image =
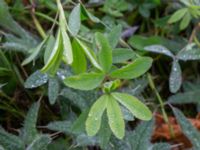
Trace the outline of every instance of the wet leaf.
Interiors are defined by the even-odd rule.
[[[172,93],[176,93],[180,88],[182,83],[182,72],[179,64],[177,60],[174,60],[172,65],[169,81],[169,86],[170,90]]]
[[[193,43],[192,45],[188,45],[179,52],[176,57],[181,60],[185,61],[190,60],[199,60],[200,58],[200,49],[198,48],[194,48],[194,47]]]
[[[68,99],[72,104],[82,110],[82,111],[89,107],[88,105],[88,101],[86,101],[86,99],[79,94],[78,95],[77,91],[71,90],[73,89],[66,88],[62,89],[62,90],[60,94],[61,95]]]
[[[200,90],[196,89],[196,90],[189,91],[181,93],[178,93],[169,97],[168,100],[169,103],[176,104],[183,104],[194,103],[196,104],[200,102],[199,100],[200,94]]]
[[[35,72],[29,76],[25,83],[24,84],[25,88],[35,88],[40,86],[46,83],[47,83],[48,79],[48,75],[46,74],[41,73],[40,71],[37,71]]]
[[[55,104],[57,98],[59,93],[59,83],[57,79],[55,78],[51,78],[49,79],[48,88],[48,94],[49,102],[51,105]]]
[[[153,45],[149,46],[146,46],[144,49],[147,51],[158,53],[163,54],[169,56],[173,58],[174,56],[171,52],[170,50],[169,50],[165,47],[161,45]]]

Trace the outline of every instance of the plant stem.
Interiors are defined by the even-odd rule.
[[[34,0],[31,0],[32,7],[31,11],[31,15],[34,23],[38,32],[43,39],[47,38],[46,37],[46,36],[45,32],[37,18],[36,19],[35,12],[35,5],[33,1]]]
[[[174,137],[174,132],[172,127],[170,123],[166,112],[164,108],[164,104],[162,99],[159,93],[155,87],[155,85],[152,78],[151,74],[148,73],[148,78],[149,84],[152,90],[153,91],[154,91],[157,98],[160,104],[161,109],[164,120],[168,125],[170,132],[171,137]]]

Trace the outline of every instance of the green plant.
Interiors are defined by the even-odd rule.
[[[192,147],[183,141],[177,143],[180,134],[176,129],[168,116],[174,115],[184,134],[192,144],[194,149],[199,149],[199,133],[185,116],[194,119],[200,107],[198,99],[199,93],[199,71],[200,45],[198,32],[199,28],[199,4],[197,0],[187,1],[181,0],[181,2],[153,0],[127,0],[123,1],[109,0],[104,1],[100,0],[70,1],[58,0],[40,0],[8,1],[0,0],[0,115],[0,149],[6,150],[17,149],[40,150],[44,149],[53,150],[84,150],[88,149],[117,150],[153,150],[162,149],[167,150],[175,148]],[[181,21],[181,33],[177,28],[177,21]],[[173,10],[178,10],[171,16],[167,16]],[[179,107],[180,111],[172,105]],[[166,143],[169,139],[173,142]],[[167,138],[162,134],[169,135]],[[182,30],[188,26],[187,30]],[[135,32],[136,28],[140,29]]]
[[[175,23],[180,21],[180,25],[179,26],[180,30],[183,30],[188,27],[189,24],[193,18],[196,19],[198,19],[200,15],[200,7],[198,3],[199,2],[193,1],[181,0],[181,2],[184,6],[184,7],[180,9],[173,13],[173,15],[169,18],[168,23]]]

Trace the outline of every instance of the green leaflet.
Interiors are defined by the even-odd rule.
[[[107,104],[107,114],[109,122],[109,125],[113,133],[117,138],[122,139],[124,137],[125,131],[125,124],[123,119],[123,115],[120,108],[119,104],[117,102],[113,97],[114,96],[109,96],[109,98]]]
[[[153,60],[149,57],[142,57],[135,59],[133,62],[119,69],[115,70],[114,71],[110,73],[110,76],[114,78],[127,79],[132,79],[140,76],[146,72],[147,72],[150,67],[151,67],[152,63]]]
[[[55,78],[51,78],[49,79],[48,88],[48,96],[49,102],[51,105],[55,104],[57,98],[59,94],[59,83],[57,79]]]
[[[114,49],[112,53],[113,57],[113,63],[123,63],[130,59],[135,58],[136,58],[136,54],[131,49],[121,48],[118,48]]]
[[[141,102],[135,97],[127,94],[114,92],[113,94],[112,92],[112,96],[123,105],[136,117],[142,120],[150,120],[152,118],[152,114],[151,112],[146,105],[145,105]]]
[[[71,43],[69,37],[66,31],[67,29],[67,22],[65,16],[64,11],[60,2],[60,0],[57,0],[57,3],[59,11],[59,24],[62,37],[62,42],[64,50],[63,53],[63,58],[64,62],[69,63],[67,64],[72,64],[73,60],[73,57]]]
[[[8,6],[7,5],[5,1],[4,0],[0,0],[0,21],[1,19],[0,26],[1,26],[6,29],[12,32],[13,33],[14,33],[22,38],[24,39],[22,40],[31,40],[33,44],[34,43],[36,42],[35,39],[30,36],[28,32],[23,29],[13,18],[9,12]]]
[[[40,104],[39,102],[35,102],[37,103],[33,103],[28,112],[25,119],[23,129],[23,135],[22,133],[23,140],[25,144],[30,144],[34,139],[36,137],[38,133],[36,127],[36,126],[38,115]]]
[[[70,87],[75,89],[86,90],[91,90],[99,86],[103,80],[104,78],[104,74],[102,73],[98,73],[93,72],[89,73],[84,73],[77,75],[69,77],[65,79],[64,80],[65,85],[69,86]]]
[[[170,92],[175,93],[179,90],[182,84],[182,72],[180,66],[178,62],[178,60],[174,60],[172,66],[170,75],[169,80],[169,84]]]
[[[48,125],[46,127],[51,130],[58,131],[65,133],[71,133],[71,128],[72,122],[70,121],[55,121],[48,123]]]
[[[80,134],[84,132],[85,132],[85,123],[88,116],[89,110],[90,109],[85,109],[73,123],[71,126],[71,131],[75,134]]]
[[[69,17],[68,26],[69,24],[69,29],[70,33],[74,36],[76,36],[80,29],[81,23],[81,9],[80,4],[77,4],[73,9],[70,14]]]
[[[45,50],[44,55],[44,63],[46,64],[50,56],[53,49],[51,48],[54,47],[55,41],[55,39],[53,35],[49,35],[51,36],[48,38]]]
[[[187,8],[184,8],[180,9],[173,14],[168,21],[168,23],[174,23],[182,19],[187,12],[189,10]]]
[[[189,12],[187,12],[183,18],[180,24],[180,29],[183,30],[188,26],[192,18]]]
[[[75,38],[74,40],[77,42],[84,52],[85,54],[88,58],[94,67],[95,67],[100,70],[102,70],[102,67],[98,64],[97,59],[94,52],[87,47],[84,43],[79,40],[80,39]]]
[[[129,132],[127,135],[129,137],[125,138],[127,139],[129,143],[130,141],[131,149],[132,150],[149,150],[147,149],[153,145],[150,143],[151,137],[153,131],[154,125],[154,119],[152,119],[152,120],[139,123],[134,130],[134,131]],[[161,148],[160,150],[162,150]]]
[[[48,75],[46,74],[41,73],[40,71],[37,71],[35,72],[28,77],[25,82],[24,85],[25,88],[35,88],[40,86],[46,83],[47,83],[48,79]]]
[[[199,60],[200,58],[200,49],[189,45],[188,45],[181,50],[180,51],[176,56],[179,60],[187,61],[188,60]]]
[[[76,40],[73,40],[72,44],[73,50],[73,58],[72,69],[75,74],[79,74],[85,72],[87,68],[87,61],[85,56],[84,51],[80,45],[78,44]]]
[[[84,5],[81,4],[81,20],[90,19],[92,21],[96,23],[99,23],[100,21],[100,20],[88,11],[84,6]]]
[[[26,65],[35,59],[38,55],[42,49],[43,46],[49,38],[50,37],[46,37],[37,47],[31,49],[30,51],[32,52],[30,56],[25,59],[22,63],[22,65]]]
[[[59,29],[57,36],[56,41],[54,45],[53,49],[49,58],[47,62],[43,68],[42,67],[41,72],[45,72],[49,71],[51,74],[55,74],[60,64],[63,52],[62,39],[61,35],[61,31]]]
[[[122,27],[121,25],[118,25],[114,27],[108,35],[108,40],[112,48],[115,48],[117,45],[121,37]]]
[[[200,148],[200,134],[199,132],[188,120],[180,110],[176,108],[173,108],[173,111],[175,115],[177,120],[180,125],[183,132],[191,142],[193,146],[193,149],[195,150],[199,150]]]
[[[157,53],[163,54],[173,58],[174,56],[171,52],[170,50],[165,47],[161,45],[149,45],[151,46],[147,46],[143,49],[146,51]]]
[[[99,50],[98,57],[100,64],[105,72],[108,72],[110,69],[112,65],[112,48],[111,48],[109,43],[105,36],[101,33],[96,33],[95,36],[96,43],[97,47]]]
[[[198,89],[194,89],[194,90],[192,89],[191,91],[187,91],[182,93],[178,93],[169,97],[168,100],[169,103],[174,104],[184,104],[193,103],[198,104],[200,102],[199,100],[200,94],[200,90]]]
[[[109,126],[107,116],[105,115],[102,116],[101,126],[97,135],[97,136],[99,140],[99,144],[101,148],[102,149],[106,149],[106,148],[109,143],[111,138],[112,132]]]
[[[109,102],[109,97],[108,95],[104,95],[102,96],[98,99],[96,101],[92,106],[89,112],[88,119],[87,117],[86,124],[86,129],[87,133],[89,136],[93,136],[97,133],[100,128],[101,123],[101,119],[104,111],[107,105],[108,100]]]

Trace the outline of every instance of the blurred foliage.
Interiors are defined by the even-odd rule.
[[[149,120],[151,114],[148,108],[153,112],[159,112],[163,115],[165,122],[169,123],[168,116],[174,114],[184,134],[191,142],[194,150],[199,150],[199,132],[186,118],[195,116],[200,110],[199,97],[200,93],[199,89],[200,85],[199,78],[200,40],[198,35],[200,27],[200,0],[183,0],[177,1],[155,0],[86,0],[80,1],[74,0],[0,0],[0,114],[0,149],[5,150],[46,150],[82,150],[86,149],[127,150],[167,150],[174,148],[184,147],[179,143],[169,142],[164,139],[152,143],[151,138],[154,132],[155,122],[154,113],[151,121],[142,121],[138,119]],[[173,137],[173,130],[168,126]],[[148,70],[148,76],[144,75]]]

